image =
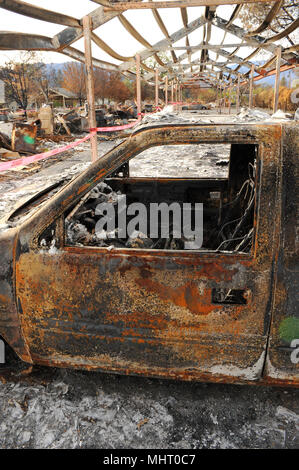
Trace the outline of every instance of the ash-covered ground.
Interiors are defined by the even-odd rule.
[[[57,449],[96,448],[119,449],[150,448],[188,449],[243,448],[299,448],[298,430],[299,424],[298,390],[266,387],[180,382],[79,371],[35,367],[29,375],[17,374],[0,382],[0,448],[44,448]]]
[[[29,368],[18,360],[8,348],[7,362],[0,371],[0,448],[106,448],[110,449],[141,448],[199,449],[206,448],[299,448],[299,412],[298,389],[181,382],[80,371],[40,367]],[[216,149],[209,145],[198,147],[196,159],[190,157],[195,152],[188,153],[184,147],[165,147],[148,150],[134,160],[131,173],[136,176],[160,176],[200,174],[204,177],[225,175],[227,171],[227,148]],[[1,181],[1,215],[10,211],[21,197],[34,193],[46,183],[73,176],[89,165],[90,154],[86,151],[57,163],[21,180],[12,178]],[[99,142],[100,153],[104,153],[116,143]],[[166,166],[161,168],[162,158]]]
[[[130,165],[130,175],[133,177],[180,177],[225,178],[228,174],[228,167],[230,146],[221,144],[211,146],[210,144],[203,144],[199,145],[169,145],[153,147],[144,151],[131,160]]]

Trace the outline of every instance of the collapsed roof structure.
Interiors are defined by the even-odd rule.
[[[145,1],[139,0],[122,2],[105,0],[90,0],[99,5],[88,14],[91,31],[91,40],[108,55],[113,58],[116,63],[104,61],[94,57],[92,61],[93,66],[108,70],[120,72],[125,75],[135,79],[136,65],[134,56],[124,56],[109,46],[102,34],[96,33],[100,27],[116,18],[129,34],[143,46],[142,50],[136,51],[140,57],[140,64],[145,73],[143,78],[149,83],[154,83],[154,77],[163,82],[167,73],[167,80],[185,87],[196,85],[203,82],[213,86],[220,84],[235,83],[239,80],[245,84],[251,78],[257,80],[275,73],[276,59],[279,55],[279,65],[281,72],[293,68],[299,63],[299,46],[290,35],[295,32],[299,25],[299,18],[294,17],[294,6],[296,12],[296,3],[287,4],[282,0],[274,2],[250,0],[185,0]],[[46,22],[65,26],[65,28],[53,37],[5,31],[0,32],[0,50],[26,50],[59,52],[79,61],[85,62],[85,54],[74,46],[84,35],[83,20],[35,6],[19,0],[0,0],[0,8],[4,9]],[[165,38],[152,45],[143,35],[127,18],[124,13],[130,10],[142,10],[146,21],[147,16],[152,14]],[[255,30],[249,31],[238,25],[238,17],[244,5],[260,2],[271,3],[271,9],[265,9],[265,18]],[[170,33],[159,11],[174,7],[182,17],[182,27],[175,32]],[[229,5],[232,12],[229,18],[225,19],[218,15],[217,10],[220,5]],[[223,38],[220,44],[210,43],[215,28],[223,30]],[[190,22],[188,18],[191,7],[202,7],[200,16]],[[192,45],[189,36],[196,31],[201,39],[198,44]],[[145,60],[151,57],[155,58],[156,68],[149,66]],[[279,31],[272,26],[274,20],[282,26]],[[241,54],[243,47],[251,53],[245,57]],[[263,61],[257,60],[260,52],[264,52]],[[282,15],[287,18],[282,24],[278,21]],[[177,46],[183,38],[186,46]],[[165,60],[165,52],[169,53],[170,60]],[[233,43],[227,38],[232,36],[236,39]],[[276,31],[270,36],[269,31]]]

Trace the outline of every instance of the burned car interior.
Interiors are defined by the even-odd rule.
[[[103,202],[111,204],[116,207],[121,197],[126,196],[126,204],[142,203],[147,209],[152,204],[177,204],[181,206],[186,203],[190,204],[191,210],[191,223],[194,230],[194,203],[203,203],[203,238],[202,245],[198,250],[239,253],[250,253],[252,247],[254,227],[254,210],[256,194],[256,186],[255,182],[258,145],[243,145],[233,144],[228,146],[228,160],[221,163],[227,168],[226,177],[208,178],[200,177],[200,161],[199,166],[199,177],[142,177],[130,176],[130,164],[132,160],[122,165],[85,195],[82,199],[64,213],[65,237],[66,246],[74,246],[98,247],[114,249],[181,250],[187,249],[184,243],[184,235],[180,240],[173,235],[173,226],[171,216],[165,223],[160,216],[160,226],[155,238],[143,232],[137,224],[132,236],[119,237],[118,220],[114,224],[113,229],[109,231],[106,224],[105,229],[100,234],[96,233],[96,226],[103,216],[97,213],[97,206]],[[53,239],[53,227],[51,227],[40,237],[40,244],[44,247],[50,247]],[[169,238],[163,238],[161,227],[164,223],[168,224]],[[130,224],[134,216],[126,214],[126,225]],[[149,227],[150,209],[147,213],[146,227]]]

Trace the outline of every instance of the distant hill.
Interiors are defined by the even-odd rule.
[[[286,78],[287,82],[287,86],[290,86],[292,82],[296,77],[296,75],[293,69],[280,73],[280,78],[281,80],[284,76]],[[271,75],[271,76],[266,77],[256,82],[256,85],[264,86],[274,86],[275,82],[275,75]],[[239,69],[240,73],[244,73],[248,72],[248,68],[243,66],[242,65]],[[258,66],[262,65],[263,61],[257,61],[252,63]],[[230,66],[228,65],[229,68],[235,68],[235,64],[234,66]]]
[[[285,77],[287,81],[287,85],[288,87],[291,83],[296,77],[294,70],[295,69],[292,69],[285,72],[282,72],[280,77],[281,79]],[[275,82],[275,75],[271,75],[273,76],[266,77],[262,79],[255,83],[261,86],[265,85],[266,86],[274,86]],[[45,64],[48,70],[50,70],[54,68],[55,71],[62,71],[66,64],[71,62],[67,61],[63,63],[49,63]],[[239,70],[241,74],[242,73],[248,72],[248,68],[243,66],[241,66]],[[255,65],[260,65],[264,62],[259,61],[255,61]],[[229,68],[235,68],[235,64],[234,66],[230,66],[228,65]]]
[[[291,86],[292,81],[296,78],[296,76],[294,70],[295,69],[292,69],[281,73],[280,75],[280,79],[282,79],[284,77],[286,80],[287,86]],[[258,81],[257,83],[261,85],[269,85],[274,86],[275,82],[275,75],[273,75],[268,77],[267,77]]]
[[[49,63],[45,64],[48,71],[49,70],[54,69],[56,71],[62,71],[66,64],[70,63],[70,61],[66,61],[68,62],[58,63]]]

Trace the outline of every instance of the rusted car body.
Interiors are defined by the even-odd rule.
[[[28,363],[188,380],[256,384],[299,385],[298,366],[290,357],[294,349],[290,343],[298,326],[298,271],[296,236],[296,174],[298,167],[299,131],[294,123],[280,124],[212,125],[171,125],[150,127],[134,131],[130,137],[109,152],[42,205],[35,213],[16,226],[2,233],[0,240],[0,334],[22,359]],[[90,190],[143,150],[156,145],[231,143],[231,158],[237,166],[230,172],[229,185],[233,188],[243,170],[242,161],[247,148],[256,148],[256,184],[253,245],[250,253],[239,253],[203,250],[108,249],[99,247],[69,246],[65,243],[64,215]],[[243,290],[245,302],[222,304],[213,300],[213,291],[220,289]],[[40,247],[40,239],[51,226],[55,239],[55,250]],[[214,180],[210,184],[210,191],[222,191],[223,182]]]

